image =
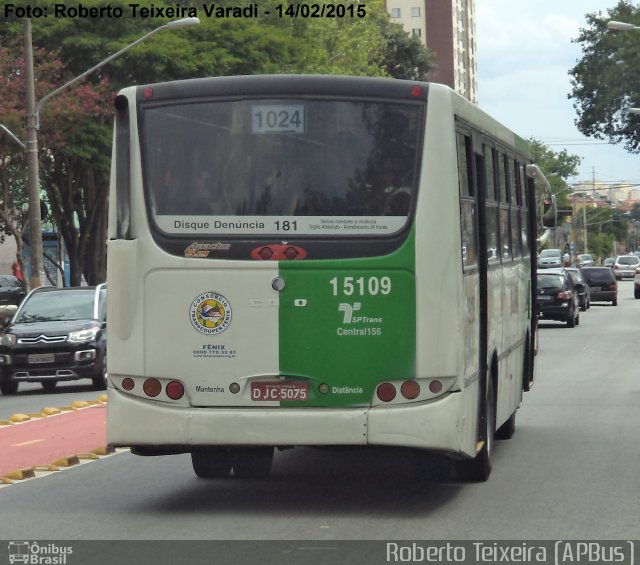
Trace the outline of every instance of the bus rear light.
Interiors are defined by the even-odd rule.
[[[135,381],[131,378],[127,377],[123,379],[121,384],[122,388],[126,391],[130,391],[134,389],[135,385]]]
[[[159,395],[162,389],[162,386],[159,380],[154,378],[149,378],[145,380],[143,386],[143,390],[146,395],[153,398]]]
[[[251,258],[258,260],[297,260],[304,259],[307,255],[305,248],[289,244],[273,243],[255,248],[251,251]]]
[[[144,100],[149,100],[152,98],[153,98],[154,93],[152,88],[148,87],[145,87],[143,91],[143,96]]]
[[[412,400],[418,397],[420,393],[420,386],[417,382],[413,380],[409,380],[402,383],[401,388],[401,393],[403,397],[409,400]]]
[[[288,259],[295,259],[298,255],[299,254],[298,250],[294,247],[290,247],[285,248],[284,254],[287,258]]]
[[[411,95],[414,97],[419,97],[422,95],[423,91],[422,87],[418,85],[416,85],[411,88]]]
[[[437,394],[438,394],[443,390],[443,386],[442,382],[436,379],[437,380],[432,380],[429,384],[429,389],[432,393]]]
[[[260,258],[264,260],[269,260],[274,254],[273,250],[269,247],[264,247],[260,249],[259,254]]]
[[[377,388],[376,392],[379,399],[384,402],[389,402],[393,400],[396,396],[396,390],[394,385],[390,383],[381,383]]]
[[[173,400],[177,400],[181,399],[184,395],[185,391],[183,384],[179,381],[174,380],[168,383],[165,390],[168,397]]]

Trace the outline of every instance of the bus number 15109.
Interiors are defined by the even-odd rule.
[[[391,292],[392,285],[390,277],[384,276],[382,277],[341,277],[343,278],[336,277],[332,278],[329,282],[332,288],[333,296],[343,295],[350,296],[355,294],[360,296],[369,295],[374,296],[378,294],[387,295]]]

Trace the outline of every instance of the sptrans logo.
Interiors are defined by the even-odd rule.
[[[215,335],[224,331],[231,324],[231,306],[225,297],[215,292],[206,292],[198,296],[192,303],[190,309],[190,318],[193,325],[197,330],[204,334],[211,335]]]
[[[18,541],[10,541],[8,545],[9,561],[10,564],[17,564],[21,563],[31,565],[68,565],[68,556],[73,553],[73,549],[68,546],[61,546],[53,543],[39,544],[38,542]]]

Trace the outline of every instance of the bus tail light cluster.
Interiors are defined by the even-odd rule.
[[[179,400],[185,395],[185,389],[183,383],[177,380],[170,380],[164,385],[158,378],[145,378],[142,383],[142,396],[146,396],[150,398],[156,398],[162,393],[163,389],[167,397],[172,400]],[[124,377],[121,382],[122,389],[128,392],[132,392],[136,387],[136,381],[130,377]]]
[[[378,385],[376,389],[376,396],[378,400],[384,403],[403,403],[407,401],[421,401],[433,399],[447,392],[453,385],[455,381],[455,377],[444,377],[442,378],[437,378],[413,380],[384,382]]]

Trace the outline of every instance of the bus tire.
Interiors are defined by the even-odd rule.
[[[223,478],[229,477],[232,468],[230,452],[228,450],[219,448],[212,448],[208,449],[204,449],[191,452],[192,466],[197,477],[206,479]]]
[[[274,447],[260,447],[258,448],[242,448],[234,449],[231,456],[234,475],[239,478],[264,478],[268,476],[271,470],[274,452]]]
[[[516,412],[514,412],[504,424],[496,431],[495,436],[496,439],[504,440],[511,439],[515,433],[516,423]]]
[[[487,481],[491,472],[491,458],[493,451],[493,444],[495,432],[495,399],[493,391],[493,381],[489,375],[486,391],[486,400],[483,436],[483,444],[481,449],[473,459],[469,459],[461,460],[456,462],[456,472],[459,479],[463,481],[478,482],[482,482]]]

